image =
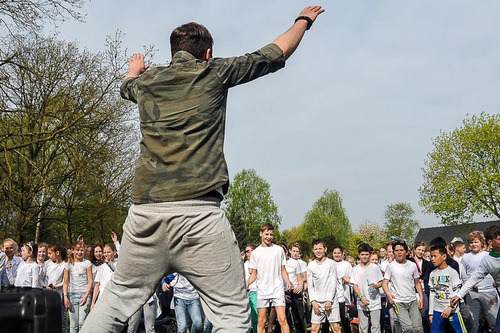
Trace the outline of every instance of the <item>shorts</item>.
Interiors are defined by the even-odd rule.
[[[277,298],[259,299],[257,299],[257,308],[267,308],[270,306],[274,307],[279,306],[285,306],[285,299],[284,295]]]
[[[311,311],[311,323],[314,324],[319,324],[325,322],[326,317],[327,318],[330,324],[333,323],[337,323],[341,321],[340,314],[339,304],[337,302],[333,302],[332,305],[332,310],[330,311],[325,311],[325,306],[326,302],[317,302],[321,310],[321,314],[317,315],[314,310],[313,308]]]

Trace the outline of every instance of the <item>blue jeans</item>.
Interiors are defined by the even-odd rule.
[[[70,333],[77,333],[82,327],[86,317],[87,313],[87,304],[80,306],[80,303],[85,294],[85,292],[81,293],[69,293],[68,296],[71,306],[69,310],[70,328]]]
[[[190,300],[186,300],[178,298],[174,296],[174,306],[177,325],[178,333],[186,333],[188,329],[188,314],[191,319],[192,325],[190,332],[193,333],[202,333],[204,328],[203,325],[203,314],[201,308],[201,304],[199,299]]]

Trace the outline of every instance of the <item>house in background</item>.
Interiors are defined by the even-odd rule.
[[[421,228],[417,234],[414,241],[425,241],[428,245],[430,241],[436,237],[441,237],[446,240],[447,243],[450,243],[453,238],[458,237],[462,238],[466,245],[468,245],[467,241],[467,237],[469,233],[475,230],[483,231],[490,226],[495,225],[500,225],[500,220],[493,221],[483,222],[478,222],[448,226],[431,227],[427,228]]]

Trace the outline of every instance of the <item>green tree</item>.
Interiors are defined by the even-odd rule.
[[[428,155],[423,172],[424,183],[420,188],[420,203],[427,213],[432,213],[441,218],[442,223],[447,225],[471,222],[476,215],[500,218],[500,114],[490,115],[483,113],[466,118],[463,122],[463,125],[450,133],[441,132],[439,136],[433,140],[434,150]]]
[[[352,229],[346,212],[342,204],[342,199],[340,193],[335,190],[328,190],[327,188],[319,199],[313,204],[313,208],[305,214],[305,219],[302,226],[303,239],[308,239],[310,242],[315,239],[321,239],[325,241],[329,250],[333,246],[339,244],[346,248],[349,243],[349,240],[352,233]]]
[[[260,229],[260,225],[264,223],[271,223],[275,228],[274,233],[276,239],[279,239],[279,230],[278,228],[281,223],[281,218],[278,213],[278,209],[272,197],[270,185],[252,169],[248,170],[244,169],[235,176],[224,199],[225,210],[235,232],[240,247],[244,247],[248,243],[259,243],[260,239],[259,235]]]
[[[303,254],[303,258],[304,260],[308,258],[313,258],[312,247],[312,240],[306,237],[304,233],[304,225],[303,223],[298,226],[292,228],[284,231],[281,233],[282,240],[289,246],[294,243],[299,243],[301,246],[301,250]]]
[[[356,242],[355,246],[356,246],[363,242],[368,243],[375,249],[379,249],[384,246],[387,241],[387,235],[385,231],[379,224],[375,222],[365,221],[355,230],[354,235],[356,238]]]
[[[416,234],[420,226],[419,222],[414,217],[415,212],[409,203],[394,203],[387,205],[384,215],[386,221],[384,227],[388,239],[393,239],[404,240],[410,245],[413,241]]]

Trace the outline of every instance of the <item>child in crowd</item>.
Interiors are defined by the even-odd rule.
[[[14,240],[10,238],[6,238],[2,244],[2,250],[5,255],[3,262],[3,268],[0,274],[1,284],[2,288],[13,286],[15,282],[17,274],[17,270],[20,264],[23,260],[18,256],[16,255],[18,250],[18,244]]]
[[[337,300],[339,304],[339,310],[341,322],[342,329],[344,330],[344,333],[351,333],[350,324],[349,320],[346,315],[347,306],[349,306],[351,302],[350,298],[351,292],[350,280],[352,271],[352,267],[350,263],[344,260],[345,254],[343,247],[339,245],[333,247],[332,255],[336,269],[337,277],[337,290],[336,294]]]
[[[423,306],[423,292],[419,273],[416,264],[406,259],[409,249],[407,245],[404,241],[396,241],[392,243],[395,260],[388,265],[384,274],[383,289],[390,304],[392,304],[404,332],[419,333],[423,331],[421,315],[419,311]],[[415,291],[417,291],[419,297],[418,301]]]
[[[382,285],[383,278],[379,266],[370,263],[370,253],[374,250],[368,243],[363,243],[358,246],[358,251],[360,262],[353,270],[351,280],[355,294],[358,298],[357,304],[359,319],[359,332],[364,333],[369,332],[369,323],[371,320],[371,333],[380,333],[380,321],[381,299],[379,289]],[[392,255],[392,247],[391,252]]]
[[[487,322],[490,330],[494,331],[496,316],[498,309],[498,305],[497,294],[494,285],[494,279],[490,276],[486,276],[484,280],[476,284],[466,297],[465,301],[468,305],[474,319],[472,328],[469,332],[475,333],[480,331],[480,322],[479,318],[484,318]],[[467,236],[470,252],[462,257],[461,263],[465,269],[466,277],[468,279],[475,273],[480,263],[484,258],[489,256],[488,252],[484,250],[486,247],[486,240],[482,231],[473,231]]]
[[[341,333],[340,323],[341,321],[338,301],[336,297],[337,283],[336,267],[333,260],[326,257],[327,249],[324,242],[320,240],[314,240],[313,245],[314,260],[308,264],[309,292],[309,298],[313,308],[311,318],[311,332],[316,333],[320,330],[320,325],[328,320],[334,333]]]
[[[253,333],[257,333],[258,320],[257,299],[257,289],[256,282],[254,282],[247,287],[247,292],[249,299],[251,313],[251,317]],[[245,280],[248,280],[250,276],[249,262],[253,251],[257,246],[254,244],[248,244],[245,249],[244,253],[247,260],[244,262]]]
[[[93,281],[92,276],[92,265],[90,261],[84,258],[85,252],[85,246],[83,242],[78,242],[73,245],[71,253],[68,257],[68,261],[65,268],[64,273],[63,295],[65,307],[69,309],[70,325],[70,333],[74,333],[79,332],[83,324],[87,314],[87,302],[90,294]]]
[[[48,254],[49,260],[45,263],[46,269],[46,279],[44,283],[47,287],[58,292],[61,298],[62,322],[63,332],[67,332],[67,313],[65,305],[64,307],[63,289],[64,277],[65,261],[67,257],[67,253],[66,249],[62,244],[58,243],[51,243],[48,247]]]
[[[379,259],[377,251],[372,251],[370,255],[370,263],[376,264],[377,266],[379,263]]]
[[[460,299],[463,299],[468,292],[478,283],[482,281],[490,274],[495,281],[496,285],[497,293],[500,294],[500,225],[494,225],[487,228],[484,233],[488,246],[492,248],[488,255],[482,259],[476,270],[468,279],[464,284],[456,296],[452,297],[450,304],[453,306],[458,303]],[[496,333],[500,332],[500,306],[496,316],[495,328],[494,332]]]
[[[429,301],[429,319],[432,324],[431,332],[436,333],[446,332],[446,320],[450,323],[455,333],[467,332],[466,328],[459,310],[456,305],[450,307],[450,299],[457,291],[461,286],[461,281],[456,270],[447,265],[446,261],[447,255],[447,248],[443,246],[435,246],[431,248],[431,261],[437,269],[433,270],[430,274],[429,281],[430,292]]]
[[[17,270],[17,274],[14,285],[17,287],[26,287],[41,288],[42,286],[40,279],[40,266],[36,262],[37,248],[36,244],[26,243],[21,246],[21,257],[23,261],[20,264]]]
[[[37,244],[38,249],[36,257],[36,261],[37,263],[40,267],[40,277],[39,277],[42,287],[46,287],[45,283],[46,279],[46,273],[47,263],[46,258],[47,254],[48,244],[43,242],[41,242]]]
[[[251,274],[246,283],[247,288],[256,280],[257,284],[258,333],[264,333],[267,316],[267,309],[271,306],[275,307],[282,333],[289,333],[290,329],[286,319],[285,308],[285,299],[284,290],[291,290],[291,284],[285,267],[286,263],[286,254],[280,246],[273,244],[274,234],[274,227],[268,223],[263,223],[260,229],[261,244],[254,250],[250,259],[249,269],[251,270]],[[287,284],[285,289],[282,282]]]
[[[103,259],[105,264],[101,265],[96,275],[95,283],[93,292],[93,296],[91,306],[91,310],[93,309],[97,300],[99,295],[103,293],[106,285],[115,269],[116,262],[115,261],[116,252],[116,248],[114,243],[109,243],[104,246],[103,255]]]

